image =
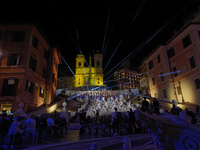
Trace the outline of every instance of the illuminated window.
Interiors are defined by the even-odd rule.
[[[34,83],[30,82],[32,81],[26,80],[26,84],[25,91],[30,92],[28,93],[33,93],[33,91]]]
[[[193,56],[189,58],[191,69],[195,68],[196,66],[195,61]]]
[[[200,79],[199,78],[194,80],[195,81],[196,89],[200,89]]]
[[[16,96],[16,94],[18,83],[18,79],[4,79],[3,82],[2,91],[1,92],[1,96]]]
[[[185,48],[189,46],[192,42],[191,41],[190,35],[187,35],[186,37],[182,39],[183,47]]]
[[[11,42],[24,42],[25,36],[25,31],[13,31],[11,37]]]
[[[44,98],[44,89],[40,87],[40,89],[39,96],[43,98]]]

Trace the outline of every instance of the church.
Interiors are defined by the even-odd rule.
[[[103,76],[102,59],[102,53],[101,55],[98,51],[95,55],[94,53],[94,65],[92,65],[92,57],[90,53],[89,60],[89,64],[86,60],[85,57],[82,53],[77,55],[76,60],[75,76],[74,81],[75,81],[74,84],[75,87],[94,86],[103,86]]]

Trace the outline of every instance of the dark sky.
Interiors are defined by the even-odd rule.
[[[120,66],[120,65],[108,74],[107,73],[120,62],[124,59],[128,60],[127,56],[131,55],[131,68],[135,69],[146,56],[160,44],[164,43],[173,35],[174,31],[179,29],[182,25],[185,19],[198,9],[199,4],[198,0],[118,0],[95,0],[91,1],[87,0],[68,0],[64,1],[56,0],[44,0],[36,1],[31,0],[21,1],[12,1],[8,0],[3,3],[1,1],[0,20],[3,23],[9,22],[26,23],[34,23],[38,25],[52,45],[58,47],[61,54],[72,69],[74,71],[75,63],[75,56],[81,52],[85,55],[87,60],[89,52],[93,53],[98,50],[101,52],[104,48],[104,53],[103,66],[107,66],[103,74],[107,74],[105,78],[114,73]],[[63,60],[63,64],[59,66],[59,70],[66,75],[72,75]],[[113,56],[111,60],[110,59],[118,45],[118,48]],[[161,29],[157,34],[155,32]],[[149,39],[152,39],[148,42],[145,42]],[[137,48],[138,52],[135,53]]]

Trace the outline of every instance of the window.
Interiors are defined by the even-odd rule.
[[[25,36],[25,31],[13,31],[11,37],[11,42],[24,42]]]
[[[177,92],[179,96],[181,93],[181,87],[179,86],[177,86]]]
[[[195,68],[196,66],[195,61],[193,56],[189,58],[191,69]]]
[[[38,46],[38,39],[34,36],[33,35],[32,42],[32,46],[34,46],[37,50]]]
[[[199,78],[194,80],[195,81],[196,89],[200,89],[200,79]]]
[[[78,64],[79,68],[81,66],[81,62],[79,62]]]
[[[46,60],[48,59],[48,52],[45,48],[44,51],[44,55],[43,55]]]
[[[28,93],[33,93],[33,91],[34,83],[30,82],[32,81],[26,80],[26,84],[25,91],[30,92]]]
[[[96,61],[96,65],[99,66],[100,66],[100,61]]]
[[[55,78],[55,74],[53,74],[52,77],[52,83],[54,83]]]
[[[164,98],[167,98],[167,94],[165,89],[164,88],[163,93]]]
[[[160,57],[160,55],[157,55],[157,62],[160,63],[161,62]]]
[[[177,71],[176,67],[173,67],[173,72],[175,72],[174,75],[175,78],[176,76],[177,78],[178,74],[176,71]]]
[[[46,69],[43,69],[43,76],[42,76],[45,80],[46,76]]]
[[[7,65],[10,66],[20,65],[19,64],[19,54],[10,54],[8,57],[7,61]]]
[[[171,48],[167,51],[168,57],[168,59],[172,58],[175,54],[174,52],[174,48],[173,47]]]
[[[149,69],[149,70],[153,68],[153,60],[152,60],[148,63]]]
[[[192,42],[191,41],[190,35],[187,35],[186,37],[182,39],[183,47],[185,48],[189,46]]]
[[[43,98],[44,98],[44,89],[40,87],[40,89],[39,96]]]
[[[18,79],[4,79],[3,82],[2,91],[1,92],[1,96],[16,96],[16,94],[18,83]]]
[[[200,37],[200,31],[198,31],[199,39]]]
[[[156,78],[152,77],[152,84],[155,85],[155,79]]]
[[[2,31],[0,31],[0,41],[2,38]]]
[[[162,71],[160,74],[161,81],[164,81],[164,77]]]
[[[29,68],[33,71],[37,71],[36,70],[37,61],[31,57],[30,58]]]

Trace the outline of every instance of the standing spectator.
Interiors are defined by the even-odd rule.
[[[36,122],[33,115],[31,113],[30,117],[26,120],[26,127],[27,125],[26,131],[31,134],[34,135],[35,135],[36,131]]]
[[[173,108],[172,106],[171,111],[172,115],[179,115],[179,109],[175,106],[177,105],[173,104]]]
[[[130,133],[134,133],[135,131],[135,114],[130,107],[129,118],[129,126],[131,130]]]
[[[20,128],[20,127],[22,124],[21,120],[23,119],[19,116],[17,116],[14,120],[10,128],[9,129],[8,134],[10,138],[10,139],[9,143],[5,143],[9,145],[7,146],[11,146],[12,149],[14,149],[13,144],[15,139],[21,139],[22,135],[22,133],[25,131]]]
[[[148,113],[149,102],[146,100],[146,97],[144,97],[144,101],[143,99],[142,104],[141,111]]]
[[[8,119],[6,119],[7,115],[6,113],[3,113],[1,118],[0,119],[0,128],[1,142],[0,140],[1,143],[0,144],[2,144],[5,136],[8,132],[8,131],[10,124]]]
[[[157,114],[159,114],[159,103],[157,99],[155,98],[153,98],[153,103],[152,101],[153,105],[154,113]]]
[[[117,135],[119,131],[119,127],[118,114],[117,108],[114,108],[115,111],[112,115],[112,126],[114,135]]]
[[[100,111],[96,110],[96,117],[99,117],[99,112]]]
[[[191,111],[189,111],[186,107],[185,111],[186,109],[186,114],[191,117],[191,124],[196,124],[197,123],[197,119],[195,113]]]
[[[199,105],[196,105],[196,115],[199,115],[200,113]]]
[[[81,113],[79,113],[80,126],[81,125],[85,124],[86,118],[86,111],[85,113],[83,109]]]
[[[37,120],[36,125],[37,123],[37,129],[39,132],[39,139],[42,139],[43,141],[45,133],[47,125],[47,119],[46,115],[40,115],[38,119]]]
[[[47,120],[47,124],[49,128],[53,129],[54,133],[57,133],[58,128],[55,124],[54,119],[53,121],[53,116],[51,115]]]

